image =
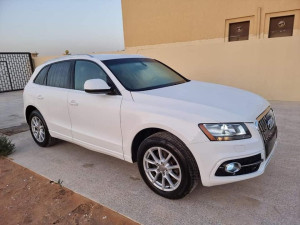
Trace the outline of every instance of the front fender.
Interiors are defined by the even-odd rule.
[[[133,141],[136,135],[141,131],[148,128],[156,128],[164,130],[176,136],[189,148],[190,145],[194,143],[204,142],[208,140],[205,135],[201,131],[198,126],[198,124],[188,120],[188,117],[186,120],[179,118],[174,117],[170,115],[156,113],[155,110],[142,111],[135,108],[129,106],[135,103],[130,103],[122,105],[121,116],[121,126],[123,138],[123,147],[124,159],[127,161],[132,162],[132,154],[131,150]]]

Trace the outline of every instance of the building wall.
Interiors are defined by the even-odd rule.
[[[254,40],[250,42],[233,42],[225,44],[217,40],[213,41],[209,40],[187,42],[135,47],[127,48],[124,53],[133,54],[140,54],[157,59],[167,64],[188,78],[191,79],[222,84],[231,86],[254,92],[270,100],[300,101],[300,37],[295,38],[279,38]]]
[[[134,0],[122,0],[124,33],[126,52],[138,53],[164,61],[189,78],[199,80],[218,83],[232,86],[255,92],[271,100],[291,100],[300,101],[300,64],[300,17],[300,0],[214,0],[210,1],[204,0],[154,0],[150,1]],[[270,17],[288,15],[295,14],[293,37],[268,38]],[[229,23],[242,21],[250,20],[249,41],[228,42]]]
[[[183,42],[196,40],[220,38],[224,38],[226,32],[225,27],[226,20],[245,17],[253,17],[253,24],[252,34],[256,36],[265,32],[265,24],[268,14],[276,12],[283,12],[296,9],[300,10],[300,0],[183,0],[122,0],[123,19],[125,46],[128,47],[166,43]],[[300,24],[299,21],[294,29],[300,30]],[[300,20],[299,16],[295,20]]]
[[[270,100],[300,101],[300,37],[288,37],[286,38],[262,39],[250,41],[232,42],[225,44],[217,39],[213,40],[194,41],[188,42],[132,47],[126,48],[126,50],[118,53],[131,54],[140,54],[157,59],[167,64],[188,78],[191,79],[222,84],[231,86],[254,92]],[[45,61],[55,57],[39,57],[33,58],[36,66]]]
[[[300,0],[188,0],[184,1],[174,0],[122,0],[125,45],[126,50],[118,53],[139,54],[158,59],[166,63],[185,76],[191,79],[222,84],[236,87],[251,91],[271,100],[300,101]],[[275,16],[290,15],[295,14],[294,31],[292,37],[268,38],[268,30],[270,17]],[[250,19],[250,35],[249,40],[232,42],[228,42],[228,27],[230,22],[236,22]],[[53,57],[37,57],[35,61],[35,66]]]
[[[49,60],[60,57],[62,57],[62,55],[58,56],[39,56],[37,57],[32,55],[33,65],[35,68],[40,65],[44,63]]]

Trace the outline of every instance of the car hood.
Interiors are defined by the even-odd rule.
[[[133,100],[137,103],[150,107],[153,112],[170,114],[170,116],[177,115],[194,118],[200,123],[205,122],[254,122],[255,120],[269,105],[268,101],[257,95],[247,91],[227,86],[210,83],[195,81],[190,81],[185,83],[146,91],[132,92]]]

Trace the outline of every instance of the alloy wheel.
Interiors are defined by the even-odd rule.
[[[181,182],[182,175],[180,165],[174,155],[169,151],[161,147],[152,147],[145,152],[143,159],[143,166],[147,177],[152,184],[157,188],[164,191],[173,191],[178,188]]]
[[[41,119],[36,116],[34,116],[33,118],[32,116],[31,123],[31,129],[34,137],[37,141],[41,143],[42,142],[45,140],[45,128],[42,121],[41,120]]]

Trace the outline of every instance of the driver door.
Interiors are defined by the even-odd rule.
[[[122,142],[122,138],[120,124],[120,108],[122,100],[122,95],[93,94],[85,92],[83,87],[86,80],[93,79],[102,79],[107,83],[111,82],[109,78],[99,65],[91,61],[85,60],[77,60],[75,64],[74,77],[74,89],[69,91],[68,100],[68,105],[72,128],[72,139],[78,144],[96,151],[102,152],[123,159]]]

